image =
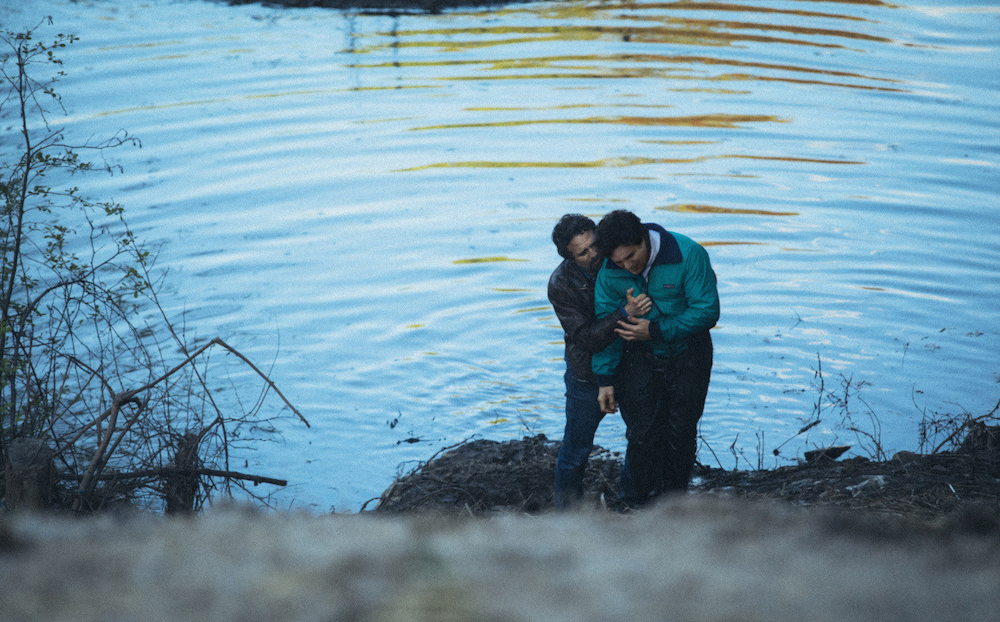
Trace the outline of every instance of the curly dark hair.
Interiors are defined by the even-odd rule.
[[[571,213],[563,216],[555,226],[552,233],[552,239],[560,256],[566,259],[573,259],[570,254],[568,247],[573,238],[582,233],[596,231],[597,226],[592,219],[580,214]]]
[[[600,221],[597,227],[596,242],[599,253],[605,257],[609,256],[619,246],[631,246],[641,244],[646,236],[646,230],[637,216],[628,210],[615,210],[605,215]]]

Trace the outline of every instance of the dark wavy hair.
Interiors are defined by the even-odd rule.
[[[618,246],[631,246],[641,244],[646,236],[646,230],[637,216],[628,210],[615,210],[605,215],[600,221],[597,227],[597,247],[600,254],[606,257],[611,255]]]
[[[566,259],[573,259],[570,255],[568,247],[573,238],[582,233],[596,231],[597,227],[593,220],[580,214],[564,214],[555,226],[552,233],[552,239],[560,256]]]

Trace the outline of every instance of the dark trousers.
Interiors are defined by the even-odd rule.
[[[626,437],[628,442],[621,483],[623,499],[628,504],[637,508],[666,492],[687,490],[696,455],[698,423],[703,412],[711,374],[713,351],[711,338],[707,330],[690,338],[688,349],[672,357],[659,357],[651,353],[647,344],[629,344],[623,356],[615,388],[615,394],[627,427]]]
[[[579,379],[568,367],[564,377],[566,388],[566,426],[560,450],[557,457],[555,473],[554,504],[557,509],[564,509],[570,507],[584,496],[583,484],[584,474],[593,445],[596,431],[604,415],[597,402],[598,388],[595,384]]]

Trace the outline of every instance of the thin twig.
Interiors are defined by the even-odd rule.
[[[996,404],[990,413],[971,418],[966,421],[956,429],[943,441],[936,447],[934,449],[931,453],[938,453],[946,444],[950,442],[961,432],[973,423],[984,421],[994,416],[1000,409],[1000,401]]]

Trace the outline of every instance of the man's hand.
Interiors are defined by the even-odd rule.
[[[633,341],[637,340],[642,341],[651,339],[651,335],[649,329],[650,321],[645,319],[630,317],[625,320],[617,322],[619,327],[614,330],[619,336],[628,341]]]
[[[612,414],[617,412],[617,404],[614,397],[614,386],[603,386],[599,388],[598,401],[602,411],[607,414]]]
[[[636,297],[633,296],[634,288],[629,288],[626,293],[626,299],[625,312],[631,317],[641,317],[648,313],[652,307],[652,300],[644,293]]]

